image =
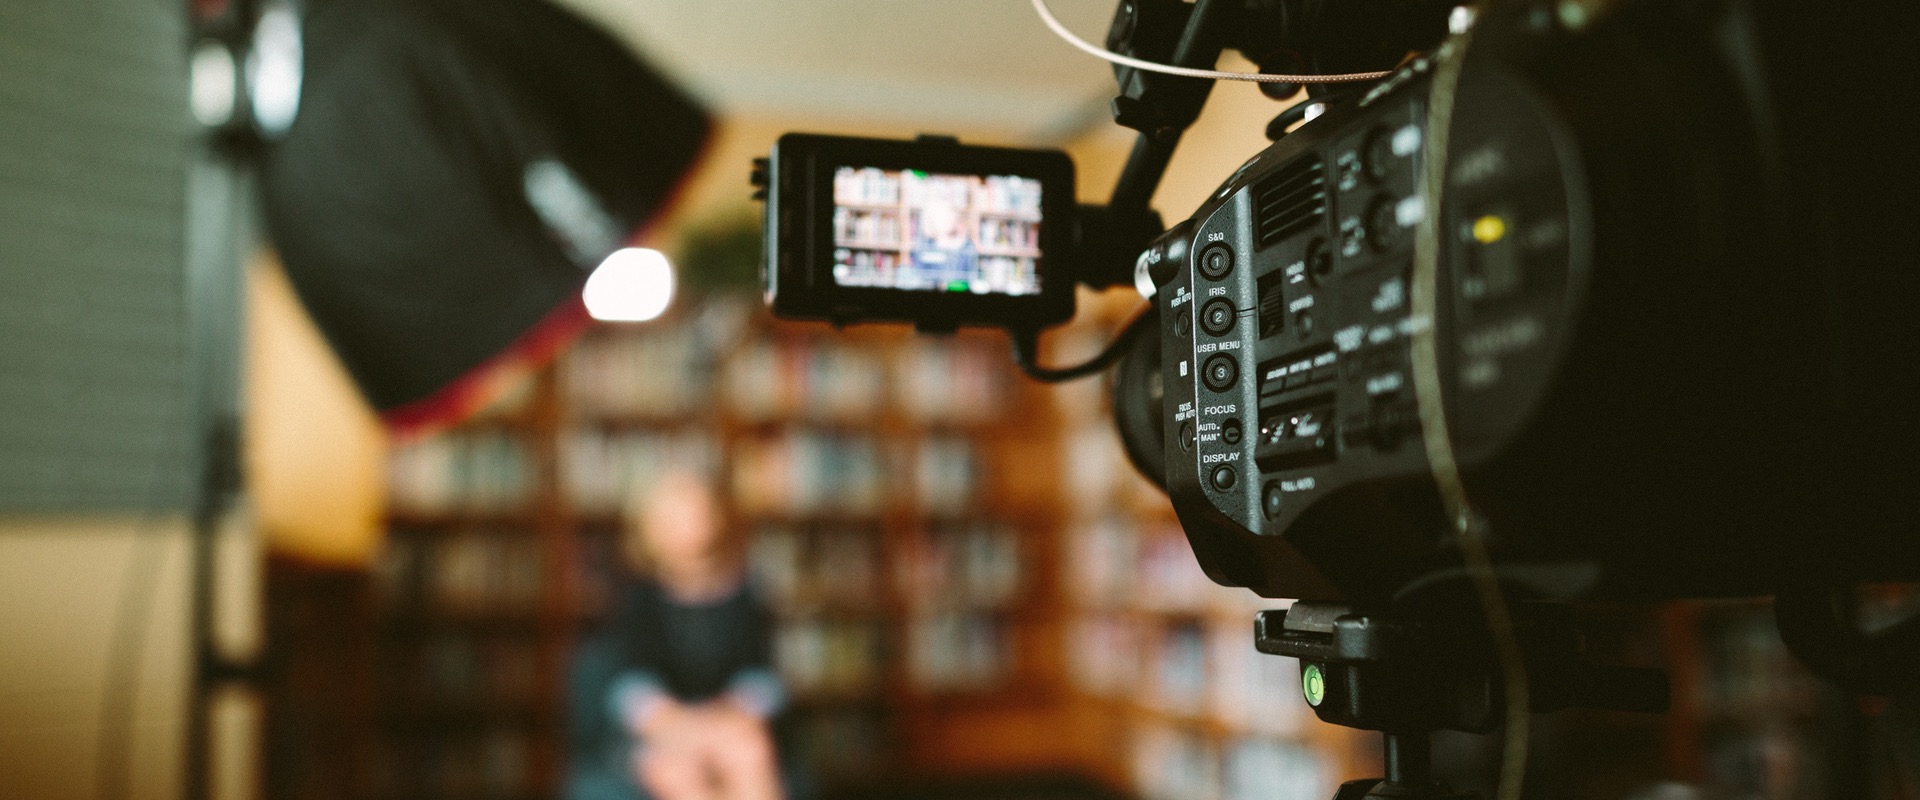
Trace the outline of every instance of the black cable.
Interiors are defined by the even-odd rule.
[[[1151,307],[1150,302],[1122,328],[1100,353],[1082,364],[1061,368],[1040,367],[1037,363],[1039,331],[1030,329],[1012,331],[1012,344],[1014,361],[1027,376],[1039,382],[1056,383],[1069,381],[1103,372],[1126,354],[1133,340],[1145,326]]]

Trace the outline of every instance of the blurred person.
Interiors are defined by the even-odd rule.
[[[915,266],[925,274],[937,276],[941,289],[951,282],[971,279],[979,253],[976,246],[977,221],[970,208],[969,184],[954,179],[937,177],[925,179],[923,206],[914,211],[911,258]]]
[[[787,796],[771,723],[786,702],[784,691],[771,667],[771,616],[748,580],[743,549],[729,531],[710,483],[691,471],[671,470],[638,496],[629,510],[621,544],[624,558],[639,578],[620,594],[609,628],[583,640],[571,677],[573,738],[567,790],[569,800],[780,800]]]

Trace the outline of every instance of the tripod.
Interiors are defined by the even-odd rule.
[[[1443,729],[1485,734],[1497,727],[1504,716],[1503,685],[1488,627],[1474,614],[1426,617],[1403,614],[1359,613],[1344,605],[1298,602],[1289,609],[1260,612],[1255,622],[1256,647],[1260,652],[1300,659],[1303,696],[1323,722],[1381,732],[1384,738],[1384,778],[1350,781],[1340,787],[1333,800],[1472,800],[1476,795],[1452,790],[1433,778],[1430,751],[1431,733]],[[1523,604],[1514,607],[1515,635],[1526,665],[1531,713],[1576,707],[1638,712],[1662,712],[1668,707],[1669,691],[1665,675],[1657,670],[1594,665],[1581,659],[1581,640],[1565,605]]]

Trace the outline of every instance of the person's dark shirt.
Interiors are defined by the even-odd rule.
[[[675,600],[655,581],[636,581],[625,587],[607,625],[582,638],[570,675],[570,765],[566,796],[571,800],[645,800],[629,775],[634,746],[632,713],[644,710],[652,698],[697,703],[728,696],[771,719],[784,707],[785,695],[772,668],[772,619],[759,595],[747,581],[725,596],[703,604]],[[793,774],[786,775],[790,797],[797,790]],[[776,725],[776,740],[784,739]]]
[[[765,714],[777,710],[779,698],[765,695],[769,688],[777,689],[777,683],[762,686],[773,678],[771,617],[750,582],[743,581],[737,589],[710,602],[692,603],[676,600],[656,581],[637,582],[622,594],[611,629],[622,666],[615,685],[644,681],[680,702],[704,702],[728,692],[749,693],[744,699]]]

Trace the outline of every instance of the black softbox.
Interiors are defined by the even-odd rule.
[[[695,161],[711,127],[706,112],[602,30],[564,10],[539,0],[309,0],[305,16],[305,77],[298,119],[265,156],[264,196],[270,233],[297,292],[359,386],[391,425],[411,429],[461,413],[489,364],[503,358],[545,358],[586,322],[578,297],[586,272],[656,216]]]

